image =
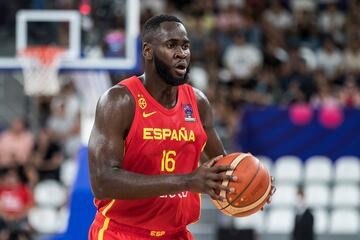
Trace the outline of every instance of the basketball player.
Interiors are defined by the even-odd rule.
[[[97,212],[89,233],[89,239],[94,240],[166,239],[171,240],[184,240],[193,239],[191,233],[186,229],[187,225],[198,220],[200,212],[200,193],[205,193],[215,199],[222,200],[222,196],[215,194],[221,190],[234,191],[234,189],[222,186],[219,182],[223,180],[237,181],[224,173],[231,167],[220,166],[214,167],[215,162],[225,151],[214,128],[212,110],[204,94],[186,84],[189,70],[190,52],[190,44],[184,25],[177,17],[161,15],[151,18],[145,23],[142,34],[142,46],[144,61],[144,75],[123,80],[104,94],[98,102],[95,121],[89,142],[89,165],[92,190],[94,194]],[[200,157],[210,161],[205,161],[199,166]]]

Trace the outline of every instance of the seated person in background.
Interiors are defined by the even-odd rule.
[[[25,124],[23,120],[19,118],[15,118],[11,123],[10,128],[4,131],[0,136],[0,166],[4,167],[8,167],[16,164],[25,165],[29,158],[31,151],[33,147],[33,137],[31,133],[25,128]]]
[[[298,198],[298,206],[294,224],[294,228],[292,234],[292,240],[314,240],[314,217],[311,209],[306,205],[305,200],[305,195],[304,190],[302,185],[299,185],[298,188],[297,192]]]
[[[27,219],[28,212],[33,205],[33,195],[31,190],[26,183],[24,172],[24,168],[15,166],[8,168],[2,168],[0,171],[0,220],[4,223],[6,230],[7,228],[10,232],[18,230],[29,230]]]
[[[64,158],[60,144],[51,138],[49,130],[45,129],[41,129],[38,137],[35,144],[31,159],[32,162],[38,175],[39,181],[47,179],[52,179],[60,181],[60,167],[64,159]]]

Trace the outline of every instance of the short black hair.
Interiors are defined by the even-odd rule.
[[[150,18],[144,23],[142,31],[142,42],[149,41],[149,39],[154,36],[152,35],[160,28],[160,24],[164,22],[177,22],[183,24],[183,22],[178,18],[174,16],[170,15],[158,15]]]

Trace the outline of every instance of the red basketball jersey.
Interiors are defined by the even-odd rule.
[[[132,125],[125,142],[125,150],[122,168],[129,171],[149,175],[178,174],[191,173],[197,168],[201,152],[206,142],[207,137],[200,120],[196,99],[192,87],[186,84],[179,86],[177,104],[171,109],[166,109],[151,96],[137,77],[134,76],[118,83],[128,88],[136,102],[136,108]],[[108,224],[112,222],[148,230],[150,236],[161,236],[173,231],[183,228],[187,225],[198,220],[200,212],[200,194],[191,192],[182,192],[178,194],[135,200],[94,200],[98,210],[97,218],[107,218]]]

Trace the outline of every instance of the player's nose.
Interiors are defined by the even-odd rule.
[[[178,47],[177,49],[176,47],[175,54],[175,58],[179,58],[183,59],[187,57],[189,55],[189,51],[187,50],[185,50],[180,47]]]

